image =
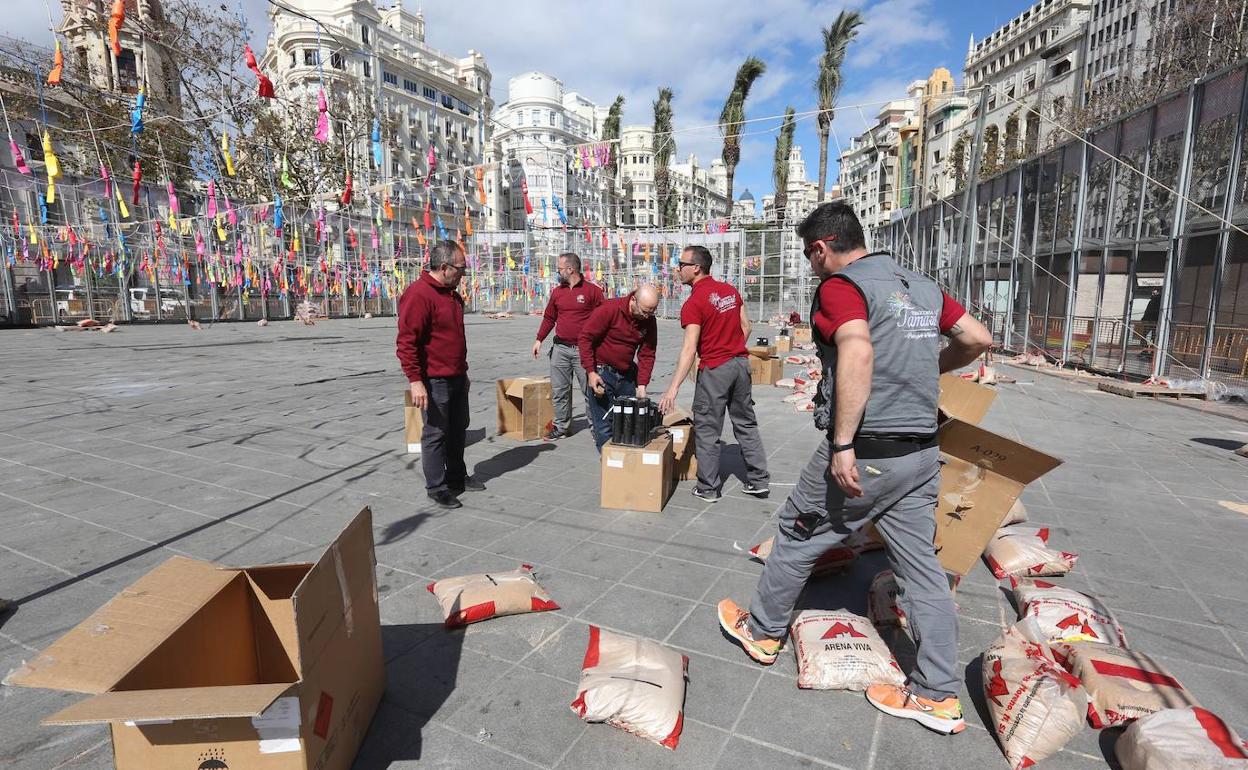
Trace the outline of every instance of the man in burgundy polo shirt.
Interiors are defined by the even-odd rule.
[[[466,269],[466,255],[455,242],[447,240],[436,243],[430,252],[428,269],[404,291],[399,302],[396,354],[409,381],[413,405],[422,409],[424,420],[421,442],[423,469],[429,498],[442,508],[452,509],[462,507],[457,496],[466,490],[481,491],[485,486],[468,476],[464,460],[466,433],[469,423],[467,363],[463,299],[456,290]]]
[[[612,437],[612,424],[608,416],[614,399],[618,397],[645,397],[653,368],[657,343],[657,326],[655,318],[659,297],[656,289],[649,285],[643,285],[625,297],[607,300],[595,310],[583,327],[578,342],[581,363],[587,374],[587,403],[595,444],[599,451]]]
[[[678,269],[681,282],[692,286],[692,293],[682,306],[680,322],[685,331],[684,342],[672,383],[660,401],[660,409],[665,412],[674,408],[676,395],[690,368],[696,352],[700,359],[693,404],[695,454],[698,466],[697,481],[693,494],[709,502],[716,502],[721,498],[719,472],[720,444],[725,412],[729,415],[746,467],[746,479],[741,491],[762,497],[769,493],[769,472],[752,402],[752,386],[746,343],[751,326],[741,296],[734,287],[709,276],[713,257],[704,246],[689,246],[682,252]]]
[[[560,283],[552,292],[533,346],[533,357],[538,357],[542,343],[551,331],[555,332],[550,354],[551,366],[552,399],[554,408],[553,425],[543,438],[549,442],[566,437],[571,420],[572,408],[572,388],[574,380],[582,393],[586,393],[586,373],[580,362],[578,345],[581,329],[591,314],[605,299],[600,287],[583,279],[580,259],[577,254],[569,252],[560,255],[557,264]],[[587,412],[589,398],[586,394]]]

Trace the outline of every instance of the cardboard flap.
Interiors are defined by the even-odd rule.
[[[976,426],[988,412],[997,395],[997,390],[964,379],[952,374],[944,374],[939,377],[939,408],[947,417],[958,419]]]
[[[945,422],[938,430],[940,451],[959,458],[1023,485],[1028,484],[1061,464],[1061,460],[1027,446],[958,419],[952,419]]]
[[[512,380],[506,384],[505,393],[508,397],[520,399],[524,398],[524,393],[526,386],[542,381],[538,378],[520,377]]]
[[[693,418],[690,413],[679,407],[674,407],[671,411],[663,415],[662,425],[668,427],[685,423],[692,424]]]
[[[222,570],[213,564],[183,557],[173,557],[150,571],[6,679],[6,684],[64,690],[93,694],[106,692],[239,574],[238,570]]]
[[[298,669],[305,673],[314,665],[325,646],[339,628],[345,624],[349,636],[353,631],[355,603],[375,602],[375,565],[371,509],[365,506],[338,536],[298,585],[291,599],[299,649]]]
[[[268,684],[109,692],[83,700],[43,720],[44,725],[66,725],[129,721],[133,722],[215,718],[256,717],[293,685],[288,683]]]

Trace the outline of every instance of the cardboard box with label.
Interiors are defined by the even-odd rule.
[[[791,334],[794,343],[809,343],[813,341],[812,333],[809,324],[797,324],[792,327]]]
[[[608,509],[621,509],[650,512],[661,512],[674,488],[672,435],[664,432],[644,447],[632,447],[609,444],[603,445],[601,457],[601,486],[600,507]]]
[[[677,407],[663,417],[663,423],[672,437],[673,455],[672,477],[675,481],[696,480],[697,463],[694,448],[692,415],[684,410]]]
[[[766,359],[774,358],[777,352],[776,345],[758,345],[748,346],[747,350],[750,356],[755,358]]]
[[[752,383],[756,385],[773,385],[783,377],[783,360],[778,358],[762,358],[752,355],[748,357]]]
[[[344,770],[350,768],[384,690],[385,678],[376,587],[371,511],[365,507],[315,564],[283,564],[234,569],[177,556],[156,567],[9,677],[6,684],[72,691],[91,695],[44,720],[49,725],[109,724],[112,736],[114,761],[117,770],[151,770],[155,768],[247,768],[251,770]]]
[[[792,351],[792,338],[787,335],[780,335],[775,338],[775,346],[777,354],[786,354]]]
[[[423,428],[423,417],[422,410],[413,406],[410,389],[404,392],[404,414],[406,451],[410,454],[420,454]]]
[[[550,378],[517,377],[497,380],[497,435],[521,441],[540,439],[553,418],[553,405]]]

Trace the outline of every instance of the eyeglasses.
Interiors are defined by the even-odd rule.
[[[803,248],[804,256],[809,259],[816,245],[824,242],[825,241],[833,241],[837,239],[837,236],[832,235],[822,237],[811,242]]]
[[[448,267],[453,269],[459,272],[465,272],[467,267],[466,263],[463,265],[456,265],[452,263],[448,263],[443,266]]]
[[[692,266],[697,266],[698,263],[681,261],[677,263],[679,267]]]

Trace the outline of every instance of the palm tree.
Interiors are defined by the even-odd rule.
[[[655,170],[655,183],[659,226],[666,226],[670,193],[669,165],[673,153],[674,141],[672,133],[672,119],[673,113],[671,103],[673,92],[671,88],[661,87],[658,93],[658,99],[654,102],[653,147]]]
[[[603,140],[609,142],[608,149],[609,154],[607,167],[608,177],[607,183],[608,223],[613,227],[618,224],[619,218],[615,197],[615,185],[618,177],[619,161],[619,153],[618,140],[620,140],[622,112],[625,101],[623,96],[619,94],[610,108],[603,124],[602,135]]]
[[[841,11],[830,27],[822,28],[825,50],[820,59],[818,76],[815,85],[818,98],[817,132],[820,146],[817,201],[822,204],[825,194],[827,171],[828,145],[831,123],[833,122],[835,105],[842,83],[841,69],[849,43],[857,34],[857,29],[863,22],[861,15],[858,11]]]
[[[777,135],[773,161],[774,201],[775,216],[779,224],[784,225],[787,200],[788,159],[792,146],[796,123],[794,116],[795,112],[794,107],[788,107],[779,134]]]
[[[744,61],[737,71],[733,87],[724,104],[719,121],[719,130],[723,139],[722,158],[726,166],[727,189],[727,207],[726,216],[731,216],[733,208],[733,193],[735,169],[740,159],[740,135],[745,118],[744,103],[755,80],[765,72],[766,65],[761,59],[751,56]]]

